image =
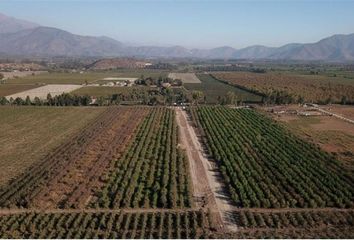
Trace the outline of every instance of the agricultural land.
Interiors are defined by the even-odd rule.
[[[92,109],[86,108],[55,108],[43,107],[39,108],[33,107],[14,107],[2,106],[0,109],[0,127],[2,131],[0,133],[0,141],[3,149],[0,153],[1,170],[0,185],[2,187],[6,185],[10,180],[15,178],[28,169],[31,165],[35,164],[49,152],[56,147],[60,145],[73,135],[78,132],[102,113],[103,109],[99,108]]]
[[[237,101],[246,102],[261,102],[262,98],[261,96],[224,83],[217,80],[211,76],[207,74],[197,74],[198,78],[200,79],[201,83],[185,83],[184,85],[187,90],[192,91],[202,91],[205,97],[205,102],[209,104],[214,104],[222,102],[222,98],[223,98],[230,92],[235,93]]]
[[[221,73],[215,73],[212,75],[219,79],[254,92],[262,94],[266,97],[265,101],[273,103],[301,103],[305,102],[326,103],[349,103],[353,101],[354,97],[354,82],[347,79],[336,78],[323,76],[299,75],[279,72],[275,73],[262,73],[240,72],[225,72]]]
[[[351,119],[354,115],[352,106],[346,105],[289,104],[271,103],[265,90],[261,91],[262,81],[256,82],[257,90],[235,80],[235,75],[245,82],[259,76],[271,76],[263,81],[273,83],[273,77],[280,73],[230,72],[186,73],[191,70],[116,69],[107,71],[55,72],[6,80],[1,86],[14,86],[3,91],[8,95],[15,94],[29,95],[32,86],[47,89],[40,100],[22,99],[6,101],[1,97],[0,116],[0,142],[4,150],[0,154],[1,171],[0,186],[0,238],[239,238],[354,238],[354,217],[353,136]],[[297,79],[301,74],[292,72],[297,83],[287,88],[306,93],[305,88],[311,85],[323,86],[319,76],[311,83]],[[63,91],[68,84],[76,87],[70,93],[60,94],[48,90],[53,84]],[[349,91],[351,86],[343,77],[343,85]],[[329,91],[326,86],[317,91]],[[337,91],[335,86],[330,91]],[[291,74],[284,71],[280,74]]]

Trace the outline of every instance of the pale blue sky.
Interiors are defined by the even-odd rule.
[[[237,48],[258,44],[270,46],[278,46],[292,42],[314,42],[331,35],[338,33],[354,33],[354,1],[347,0],[337,1],[304,0],[300,1],[291,0],[263,1],[244,1],[234,0],[222,1],[202,0],[184,1],[162,0],[140,1],[136,0],[128,1],[119,0],[113,1],[77,0],[71,1],[59,0],[55,1],[31,0],[0,0],[0,13],[35,22],[43,25],[60,28],[77,34],[90,35],[105,35],[124,42],[151,45],[180,45],[188,47],[208,48],[227,45]]]

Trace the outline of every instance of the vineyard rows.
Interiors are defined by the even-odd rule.
[[[269,211],[248,209],[246,210],[241,209],[241,210],[235,212],[235,215],[238,220],[239,231],[230,235],[222,237],[235,238],[352,238],[354,234],[354,210],[322,209],[298,211],[299,209],[293,211],[290,209],[285,211],[281,209],[278,211],[269,210]]]
[[[316,227],[325,226],[349,226],[354,227],[354,210],[346,211],[324,210],[291,211],[282,211],[278,212],[274,211],[265,212],[259,211],[254,211],[250,210],[242,210],[235,212],[235,215],[238,220],[237,225],[243,228],[277,228],[300,227],[312,228]]]
[[[217,162],[232,198],[237,206],[244,207],[270,208],[289,207],[293,208],[298,207],[335,207],[344,208],[353,206],[354,186],[352,179],[332,156],[322,151],[317,147],[298,138],[270,119],[255,111],[247,109],[232,109],[224,107],[200,107],[192,109],[192,115],[200,129],[206,137],[207,146],[209,151]]]
[[[0,190],[0,207],[28,207],[51,208],[81,208],[87,205],[88,200],[92,198],[92,194],[100,189],[104,183],[100,177],[109,170],[114,159],[118,159],[126,147],[135,129],[148,113],[149,108],[123,108],[110,108],[100,116],[82,131],[64,144],[55,149],[25,173]]]
[[[54,238],[58,239],[65,238],[81,238],[90,239],[95,238],[108,239],[106,238],[114,239],[118,238],[123,239],[132,239],[137,238],[141,239],[148,238],[202,238],[208,236],[210,227],[208,214],[202,211],[160,212],[131,213],[122,211],[118,213],[87,213],[83,212],[79,213],[30,213],[6,215],[0,215],[0,238]]]
[[[179,207],[183,208],[192,206],[192,197],[191,186],[188,168],[188,161],[184,153],[177,147],[178,143],[178,134],[174,110],[165,108],[154,108],[140,126],[138,133],[122,157],[115,164],[114,169],[109,175],[105,177],[107,182],[102,191],[98,194],[99,202],[99,207],[108,208],[151,208],[174,208]]]

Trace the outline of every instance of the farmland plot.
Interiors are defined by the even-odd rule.
[[[0,215],[0,238],[47,238],[68,239],[77,238],[90,239],[94,238],[107,239],[146,239],[151,238],[155,239],[162,238],[176,238],[181,239],[196,238],[208,238],[211,227],[207,213],[200,211],[175,211],[151,211],[137,212],[131,211],[99,212],[83,212],[43,213],[33,212],[5,215]]]
[[[1,147],[0,156],[0,188],[13,179],[17,177],[33,164],[35,164],[39,161],[49,152],[83,129],[88,124],[104,111],[104,108],[64,107],[66,108],[58,107],[54,108],[48,107],[22,107],[2,106],[0,109],[0,143]]]
[[[144,118],[149,111],[148,108],[123,108],[109,108],[94,122],[83,131],[51,152],[35,165],[28,171],[9,184],[3,187],[0,191],[0,206],[36,207],[41,208],[60,208],[73,207],[80,208],[86,206],[91,199],[94,192],[98,190],[103,183],[101,176],[112,167],[111,164],[120,157],[131,137],[135,129]]]
[[[48,94],[51,94],[52,97],[73,91],[82,87],[81,85],[65,84],[51,84],[49,85],[48,85],[32,89],[6,96],[7,99],[13,98],[14,99],[19,98],[17,97],[24,99],[28,96],[33,100],[36,96],[37,97],[41,99],[46,99]]]
[[[206,104],[213,104],[220,103],[223,98],[230,92],[235,93],[237,101],[248,102],[261,102],[262,98],[261,96],[252,93],[220,81],[217,80],[208,74],[198,74],[198,78],[200,79],[201,83],[185,83],[184,85],[187,90],[192,91],[202,91],[205,97]]]
[[[240,230],[232,235],[233,238],[316,238],[352,238],[354,235],[354,224],[353,220],[354,216],[354,211],[346,209],[277,209],[273,210],[249,209],[245,210],[241,209],[235,212],[238,227],[240,225]]]
[[[99,206],[105,208],[125,208],[129,207],[138,208],[183,208],[192,206],[190,183],[190,178],[188,170],[188,161],[185,155],[177,145],[178,141],[177,125],[175,119],[175,112],[171,109],[160,107],[152,110],[142,123],[136,136],[127,150],[115,164],[114,169],[106,178],[108,182],[103,189],[98,195],[100,196]]]
[[[3,97],[17,93],[25,91],[31,89],[36,88],[39,86],[32,84],[0,84],[0,97]]]
[[[244,207],[282,208],[287,207],[296,208],[313,207],[331,207],[348,208],[353,206],[354,188],[352,178],[334,157],[322,151],[317,147],[298,138],[268,118],[252,110],[244,109],[237,110],[221,107],[201,107],[193,110],[200,128],[204,129],[209,150],[213,157],[217,161],[232,198],[237,206]]]
[[[226,72],[222,73],[217,73],[213,74],[216,78],[226,81],[231,84],[244,87],[252,91],[257,92],[269,97],[270,99],[274,99],[278,98],[282,95],[284,95],[284,100],[288,102],[302,102],[304,101],[322,103],[331,102],[341,103],[345,98],[345,102],[349,103],[353,101],[354,97],[354,88],[353,81],[342,81],[323,76],[321,77],[315,77],[300,75],[277,73],[264,73],[264,74],[245,72]]]
[[[169,73],[168,77],[174,80],[177,79],[183,80],[181,81],[184,83],[201,83],[201,82],[197,76],[193,73]]]

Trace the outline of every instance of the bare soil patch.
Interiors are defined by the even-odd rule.
[[[19,97],[20,98],[25,99],[28,95],[31,99],[35,99],[33,98],[37,97],[41,99],[46,99],[48,94],[51,94],[52,97],[65,93],[68,93],[82,87],[81,85],[67,84],[52,84],[44,86],[28,90],[14,94],[6,96],[9,100],[11,98],[15,99]]]
[[[27,84],[0,84],[0,97],[2,97],[10,95],[21,92],[31,89],[39,87],[37,85]]]

